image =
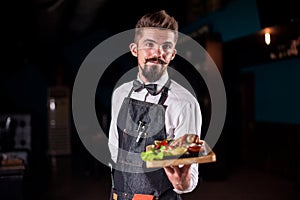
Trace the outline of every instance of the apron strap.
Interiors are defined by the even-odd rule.
[[[132,87],[127,97],[130,98],[131,95],[134,90],[133,87]]]
[[[163,105],[165,102],[168,96],[168,93],[171,81],[169,78],[168,80],[164,87],[163,87],[161,96],[159,100],[158,104]]]

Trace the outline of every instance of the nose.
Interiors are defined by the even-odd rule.
[[[157,46],[157,47],[153,49],[153,54],[157,56],[157,57],[161,57],[161,56],[163,52],[162,46]]]

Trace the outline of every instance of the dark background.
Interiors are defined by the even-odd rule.
[[[93,157],[85,148],[79,138],[70,112],[70,128],[71,154],[51,157],[48,153],[48,89],[62,84],[72,92],[73,84],[81,64],[92,49],[107,38],[122,31],[133,28],[136,22],[144,13],[164,9],[179,21],[180,31],[192,37],[208,50],[220,70],[224,81],[227,98],[227,113],[223,131],[214,150],[218,157],[218,162],[200,166],[200,175],[204,181],[226,181],[236,172],[243,168],[252,169],[290,183],[290,200],[299,195],[299,182],[300,152],[297,147],[300,136],[300,99],[299,88],[300,63],[299,54],[288,54],[289,50],[294,42],[298,51],[300,41],[299,14],[295,1],[290,0],[277,2],[266,0],[259,1],[251,0],[218,0],[214,1],[196,0],[183,1],[171,0],[136,1],[98,0],[25,0],[27,1],[16,0],[2,3],[2,23],[0,81],[0,112],[2,116],[21,113],[30,114],[32,118],[31,147],[29,153],[30,165],[26,171],[20,194],[24,199],[36,197],[51,193],[49,180],[53,181],[53,173],[62,166],[67,165],[67,172],[95,178],[96,182],[104,181],[109,169]],[[95,100],[98,119],[103,129],[107,134],[110,118],[110,98],[115,84],[122,75],[134,66],[136,61],[127,53],[115,61],[105,72],[104,76],[100,79]],[[178,56],[174,61],[173,67],[185,76],[192,86],[201,106],[203,117],[203,139],[210,121],[210,98],[202,78],[195,73],[195,69]],[[263,37],[266,28],[270,28],[272,41],[270,45],[265,45]],[[18,194],[17,186],[12,186],[5,192]],[[48,199],[59,199],[59,197],[50,195]],[[260,199],[266,199],[260,195]],[[186,67],[182,68],[183,63]]]

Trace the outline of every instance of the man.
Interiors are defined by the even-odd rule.
[[[175,46],[178,38],[178,22],[163,10],[158,12],[146,14],[137,22],[136,26],[134,42],[129,45],[132,55],[137,57],[138,65],[138,72],[137,79],[123,84],[114,91],[112,99],[112,117],[109,134],[109,145],[113,161],[117,164],[114,173],[114,188],[112,194],[112,199],[136,199],[142,195],[142,199],[162,199],[171,200],[181,199],[180,194],[190,192],[194,190],[198,182],[198,164],[165,167],[157,170],[147,170],[143,162],[139,157],[140,153],[145,151],[146,146],[154,143],[154,140],[163,140],[167,138],[177,138],[189,133],[194,133],[200,135],[202,119],[200,107],[195,97],[187,90],[173,80],[169,78],[167,69],[169,64],[174,58],[176,54]]]

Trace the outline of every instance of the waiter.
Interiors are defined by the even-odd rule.
[[[113,91],[111,121],[109,135],[109,147],[116,169],[113,175],[113,187],[111,199],[146,199],[177,200],[181,199],[180,194],[193,191],[197,185],[198,181],[198,164],[194,164],[181,166],[173,166],[152,170],[147,169],[144,162],[140,159],[140,153],[144,151],[147,145],[153,144],[155,140],[163,140],[168,138],[175,139],[189,133],[194,133],[200,135],[202,119],[200,107],[195,97],[187,90],[169,77],[167,69],[170,63],[174,58],[177,52],[175,48],[178,37],[178,22],[163,10],[146,14],[138,21],[136,25],[134,42],[129,45],[132,55],[138,58],[138,72],[136,80],[125,83]]]

